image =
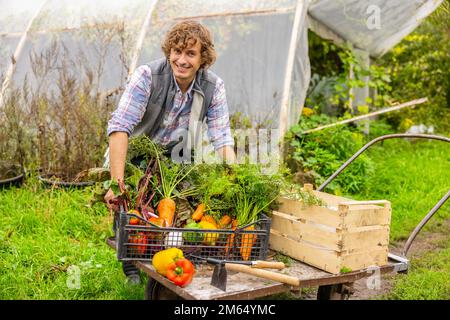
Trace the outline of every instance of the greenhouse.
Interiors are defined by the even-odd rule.
[[[27,77],[32,89],[47,83],[46,90],[56,86],[57,71],[59,64],[68,64],[70,73],[80,80],[89,71],[96,71],[91,83],[99,93],[110,94],[121,90],[128,76],[137,66],[163,56],[160,46],[163,35],[177,21],[185,19],[196,19],[207,25],[213,32],[218,58],[212,69],[225,80],[228,102],[231,114],[239,111],[259,123],[265,122],[271,127],[280,128],[282,132],[298,121],[309,83],[310,73],[307,45],[307,27],[323,37],[340,44],[349,43],[366,59],[379,57],[386,52],[420,24],[421,20],[435,10],[442,1],[431,0],[359,1],[352,0],[336,1],[329,0],[211,1],[137,1],[81,1],[21,0],[23,1],[0,1],[0,72],[3,76],[2,102],[9,86],[21,86]],[[40,62],[48,68],[47,72],[32,65]]]

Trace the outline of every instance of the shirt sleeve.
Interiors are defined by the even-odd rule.
[[[234,146],[234,140],[231,134],[228,107],[226,99],[226,95],[225,90],[223,79],[217,78],[216,85],[211,104],[208,109],[207,114],[208,137],[213,146],[215,150],[217,150],[225,146]]]
[[[112,114],[112,116],[108,123],[107,134],[109,135],[114,132],[125,132],[129,135],[133,132],[134,128],[143,118],[150,95],[151,91],[151,83],[152,79],[150,66],[142,65],[136,69],[130,78],[121,97],[117,109]]]

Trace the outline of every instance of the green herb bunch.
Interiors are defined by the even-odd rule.
[[[281,189],[284,182],[283,177],[281,173],[270,174],[264,174],[260,165],[247,164],[235,165],[232,166],[232,180],[234,183],[234,204],[235,214],[239,227],[257,221],[262,213],[269,213],[276,205],[276,200],[280,194]]]

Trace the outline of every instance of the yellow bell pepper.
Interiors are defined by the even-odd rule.
[[[219,233],[205,233],[204,236],[204,243],[210,245],[215,245],[215,243],[219,236]],[[207,221],[201,221],[200,220],[199,225],[202,229],[213,229],[213,230],[217,229],[216,225],[213,224]]]
[[[163,250],[158,252],[153,256],[152,263],[153,266],[158,273],[165,276],[167,271],[167,267],[172,263],[176,261],[177,259],[184,258],[182,250],[181,250],[177,248],[168,248],[170,249]]]

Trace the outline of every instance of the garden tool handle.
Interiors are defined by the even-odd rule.
[[[232,271],[240,272],[248,274],[267,279],[296,286],[300,286],[300,281],[298,278],[286,275],[271,271],[259,269],[257,268],[253,268],[249,266],[240,264],[226,263],[225,266],[226,269]]]
[[[267,261],[257,260],[259,261],[254,261],[251,266],[254,268],[266,268],[277,269],[281,270],[285,268],[285,264],[282,262]]]

